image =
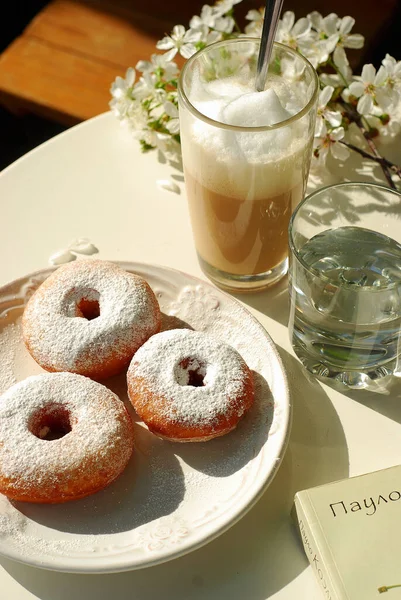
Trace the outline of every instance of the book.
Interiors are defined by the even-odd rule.
[[[380,598],[388,600],[401,600],[401,465],[298,492],[295,496],[296,517],[303,545],[313,571],[327,600],[376,600]],[[384,597],[380,595],[389,593]]]

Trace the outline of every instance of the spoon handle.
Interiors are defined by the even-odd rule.
[[[283,0],[266,0],[266,5],[261,40],[257,66],[256,85],[256,90],[260,92],[264,90],[267,76],[268,67],[271,55],[274,40],[278,22],[282,7]]]

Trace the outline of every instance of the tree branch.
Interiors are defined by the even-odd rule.
[[[393,173],[397,175],[401,178],[401,168],[394,163],[383,157],[376,156],[365,151],[359,147],[351,143],[347,142],[341,139],[339,142],[350,149],[358,153],[365,158],[372,160],[376,162],[381,165],[388,167]]]
[[[350,120],[356,124],[364,137],[371,151],[374,160],[379,163],[385,176],[389,186],[393,189],[397,189],[392,179],[390,167],[380,154],[375,144],[370,135],[369,131],[363,123],[362,116],[356,111],[354,107],[343,100],[339,102],[342,105],[350,118]]]

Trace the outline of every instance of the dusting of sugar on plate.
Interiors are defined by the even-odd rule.
[[[45,566],[59,570],[71,570],[89,572],[124,570],[158,563],[185,552],[224,529],[259,495],[276,470],[282,456],[288,429],[288,400],[284,377],[276,352],[259,324],[232,298],[209,285],[177,271],[132,263],[122,263],[123,267],[142,275],[157,292],[165,323],[207,332],[237,349],[254,373],[256,392],[255,403],[232,433],[208,442],[197,444],[182,444],[166,442],[151,434],[135,414],[126,400],[124,374],[110,380],[110,387],[117,388],[134,420],[135,446],[133,458],[122,475],[105,490],[78,501],[59,505],[36,505],[28,503],[12,503],[0,495],[0,514],[4,532],[0,536],[0,553],[32,565]],[[0,370],[0,382],[9,384],[40,371],[23,346],[20,328],[20,312],[7,309],[10,319],[0,318],[0,349],[14,349],[6,378]],[[0,289],[0,315],[10,299],[20,306],[22,298],[29,297],[50,269]]]

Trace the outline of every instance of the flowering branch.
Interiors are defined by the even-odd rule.
[[[352,33],[355,21],[350,15],[340,18],[333,12],[324,17],[315,11],[296,21],[294,12],[286,11],[279,22],[275,40],[289,46],[305,56],[317,70],[321,90],[319,95],[315,133],[314,156],[318,163],[324,164],[329,153],[338,161],[346,161],[351,150],[379,164],[390,187],[396,188],[392,176],[401,177],[401,168],[381,156],[373,138],[389,139],[401,132],[401,62],[387,54],[377,72],[372,64],[364,65],[360,76],[353,75],[346,53],[346,49],[361,49],[364,43],[363,35]],[[171,33],[157,43],[156,48],[165,54],[153,54],[150,61],[139,61],[135,68],[128,69],[125,78],[117,77],[111,88],[112,99],[109,105],[117,118],[130,126],[144,151],[156,148],[174,160],[180,155],[180,143],[177,86],[179,70],[173,60],[178,52],[185,60],[197,51],[214,42],[243,35],[234,17],[235,6],[243,0],[218,0],[214,6],[204,5],[199,16],[192,17],[187,30],[183,25],[176,25]],[[250,10],[246,16],[248,22],[244,29],[244,35],[260,37],[263,25],[264,9]],[[358,127],[370,149],[369,153],[344,138],[352,122]]]

